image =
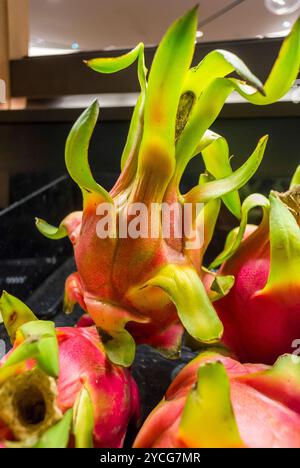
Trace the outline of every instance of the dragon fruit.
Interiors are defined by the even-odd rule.
[[[300,338],[300,284],[298,279],[300,270],[300,183],[299,168],[294,177],[289,191],[282,194],[273,192],[269,200],[260,195],[252,195],[245,200],[242,209],[243,215],[239,232],[228,240],[226,248],[213,263],[212,268],[222,264],[220,271],[223,275],[234,275],[235,283],[227,296],[220,299],[215,306],[224,325],[223,343],[229,347],[242,362],[262,362],[268,364],[273,364],[279,355],[293,352]],[[249,210],[256,206],[262,206],[264,211],[263,219],[259,227],[242,241]]]
[[[4,292],[0,304],[5,325],[14,344],[13,350],[3,359],[0,369],[0,439],[2,445],[9,447],[36,447],[41,448],[54,447],[63,448],[68,446],[79,448],[118,448],[122,447],[129,421],[139,419],[139,399],[137,387],[128,370],[112,364],[107,358],[95,327],[83,328],[55,328],[53,322],[39,321],[24,303]]]
[[[134,448],[294,448],[300,448],[300,358],[290,355],[281,356],[273,367],[259,364],[250,364],[244,365],[229,357],[210,351],[201,354],[187,365],[178,375],[169,388],[164,399],[152,412],[144,424],[134,443]]]
[[[88,147],[99,113],[98,103],[94,102],[81,116],[75,124],[67,140],[65,157],[68,172],[83,192],[83,212],[72,213],[56,228],[37,218],[37,228],[49,239],[60,239],[68,235],[73,244],[78,272],[73,274],[66,282],[65,307],[70,313],[75,303],[79,303],[95,322],[109,358],[116,364],[130,366],[134,358],[136,343],[146,343],[156,347],[170,357],[178,356],[184,327],[194,339],[206,343],[215,343],[222,337],[223,327],[202,283],[202,258],[211,239],[222,199],[230,211],[239,218],[241,209],[238,191],[253,175],[261,162],[268,137],[262,138],[247,162],[233,173],[230,163],[230,154],[226,140],[208,129],[217,117],[230,93],[236,91],[248,101],[257,105],[269,104],[279,99],[290,89],[298,73],[300,60],[300,21],[296,22],[290,35],[286,38],[265,86],[255,77],[240,59],[228,51],[216,50],[208,54],[197,67],[190,68],[194,50],[197,25],[197,7],[172,24],[158,48],[148,78],[144,60],[144,47],[141,43],[129,53],[120,57],[94,59],[87,62],[88,67],[100,73],[115,73],[138,61],[138,71],[141,93],[134,111],[121,163],[122,174],[109,193],[95,181],[88,163]],[[202,152],[207,173],[192,190],[183,196],[179,189],[182,176],[190,160]],[[178,228],[182,228],[182,219],[171,213],[169,236],[165,236],[162,227],[164,219],[160,209],[163,204],[168,207],[191,208],[191,214],[185,230],[178,235]],[[135,227],[135,235],[124,235],[121,228],[124,223],[128,228]],[[204,242],[191,242],[204,232]],[[243,80],[227,76],[235,71]],[[102,236],[104,224],[107,236]],[[201,212],[196,208],[203,203]],[[106,211],[114,213],[107,217]]]

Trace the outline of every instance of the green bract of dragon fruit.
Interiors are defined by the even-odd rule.
[[[14,347],[0,363],[0,447],[7,448],[29,447],[36,448],[118,448],[122,447],[129,422],[138,422],[140,410],[138,388],[128,369],[112,364],[107,357],[95,327],[83,328],[55,328],[53,322],[38,320],[29,308],[16,298],[4,292],[0,300],[0,306],[5,324]]]
[[[147,418],[134,444],[134,448],[300,448],[300,358],[292,355],[285,355],[279,358],[272,368],[261,364],[242,364],[235,360],[216,351],[210,351],[201,354],[187,365],[177,376],[167,391],[165,397]]]
[[[228,96],[235,91],[251,103],[258,105],[270,104],[278,100],[291,88],[298,73],[300,60],[300,21],[296,23],[290,35],[285,39],[276,62],[264,86],[238,57],[226,50],[216,50],[210,53],[195,67],[191,67],[194,52],[197,24],[197,9],[194,8],[172,25],[158,47],[149,75],[144,64],[144,47],[141,43],[129,53],[120,57],[93,59],[86,64],[99,73],[116,73],[137,61],[141,93],[134,111],[127,140],[121,161],[121,175],[109,193],[94,180],[88,162],[88,147],[99,115],[99,106],[96,101],[83,113],[75,124],[67,140],[65,158],[69,174],[83,191],[83,211],[71,214],[56,228],[41,220],[37,220],[37,228],[50,239],[59,239],[68,235],[73,243],[77,270],[66,282],[66,307],[69,312],[77,301],[92,317],[100,334],[109,357],[113,362],[126,366],[131,365],[135,352],[135,343],[148,343],[171,357],[178,354],[184,327],[196,340],[206,343],[215,343],[222,337],[223,327],[202,283],[202,259],[213,233],[222,200],[234,216],[241,217],[241,207],[238,191],[253,175],[261,162],[268,137],[262,138],[251,156],[238,170],[232,172],[229,149],[226,140],[209,129],[221,111]],[[189,161],[201,153],[208,173],[199,179],[199,184],[185,194],[180,193],[180,183]],[[192,208],[187,230],[178,237],[176,229],[182,227],[182,220],[176,216],[170,216],[170,236],[165,236],[162,227],[164,219],[160,209],[162,205]],[[126,225],[138,232],[138,224],[143,223],[157,235],[144,234],[143,230],[136,236],[123,236],[120,225]],[[106,217],[104,207],[115,214],[108,219],[109,237],[99,237],[99,227]],[[191,240],[204,233],[204,242],[195,245]],[[136,203],[146,208],[136,215]],[[234,71],[240,78],[229,76]],[[152,211],[153,206],[159,206],[158,211]]]
[[[215,260],[211,266],[215,268],[221,265],[219,272],[223,275],[234,275],[235,283],[228,295],[216,302],[215,306],[224,325],[223,341],[242,362],[261,362],[272,365],[279,355],[292,352],[298,347],[300,334],[300,171],[299,167],[294,176],[289,190],[284,193],[272,192],[268,199],[258,194],[251,194],[242,204],[242,220],[239,229],[229,234],[225,249]],[[262,207],[264,214],[260,225],[244,235],[249,211],[258,206]]]

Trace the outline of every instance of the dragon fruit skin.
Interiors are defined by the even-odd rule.
[[[58,345],[58,356],[59,372],[56,384],[57,388],[55,402],[57,413],[65,414],[77,405],[83,390],[88,394],[92,409],[93,428],[92,433],[93,446],[97,448],[122,448],[128,425],[131,420],[137,422],[140,416],[139,397],[137,386],[129,370],[112,364],[106,356],[95,326],[87,328],[57,328],[55,332]],[[12,309],[8,304],[14,304],[13,311],[20,310],[20,301],[5,293],[1,299],[1,309],[6,311],[4,322],[8,324]],[[2,367],[25,341],[18,332],[14,347],[2,361]],[[21,369],[16,371],[20,374],[29,372],[36,368],[36,362],[34,358],[23,363]],[[7,432],[8,428],[3,425],[0,429],[2,436]],[[71,436],[69,443],[73,445],[75,436]],[[44,323],[36,320],[28,323]],[[82,406],[81,411],[87,410]],[[46,360],[50,357],[45,355]],[[19,390],[14,388],[15,393]],[[78,428],[79,433],[82,428]]]
[[[57,404],[63,413],[74,406],[75,400],[83,385],[88,389],[93,404],[95,424],[93,438],[95,448],[122,448],[129,421],[132,420],[139,421],[139,396],[137,386],[128,369],[121,368],[110,363],[105,354],[103,346],[99,345],[99,336],[95,327],[89,328],[61,328],[57,329],[57,334],[59,346],[60,375],[57,383],[58,391]]]
[[[163,291],[156,287],[148,286],[147,297],[145,302],[145,294],[137,294],[138,288],[135,284],[142,286],[160,267],[168,264],[170,257],[176,263],[193,271],[193,266],[187,262],[181,253],[163,245],[162,241],[156,242],[149,250],[149,240],[142,240],[138,243],[129,239],[119,242],[119,249],[118,256],[113,264],[112,258],[115,254],[115,247],[106,249],[102,247],[103,240],[97,238],[95,224],[99,221],[98,217],[88,211],[85,215],[81,232],[69,231],[70,238],[73,239],[75,258],[79,273],[72,274],[66,281],[65,305],[67,313],[76,302],[90,315],[96,326],[108,332],[114,329],[114,322],[126,325],[127,330],[134,336],[137,344],[149,344],[161,349],[165,349],[168,355],[177,355],[183,331],[183,328],[179,321],[175,305],[169,299]],[[211,319],[216,321],[216,326],[219,330],[215,338],[221,334],[221,326],[216,316]],[[145,252],[145,257],[149,256],[150,261],[141,261],[140,254],[141,250]],[[135,262],[137,256],[136,264],[131,266],[131,275],[128,274],[129,262]],[[87,220],[89,230],[85,231],[85,219]],[[110,265],[117,265],[112,273]]]
[[[195,339],[203,343],[217,343],[222,335],[223,327],[202,283],[202,261],[205,250],[212,236],[222,200],[233,214],[240,217],[240,207],[238,191],[254,174],[261,162],[268,137],[261,138],[256,149],[244,165],[233,173],[230,163],[230,153],[226,140],[209,129],[219,114],[229,94],[236,91],[248,101],[257,105],[269,104],[276,101],[288,91],[298,73],[300,60],[300,21],[296,22],[291,34],[285,40],[277,60],[264,87],[240,59],[229,52],[218,50],[211,53],[196,67],[190,68],[194,50],[197,25],[197,9],[193,9],[173,24],[167,32],[158,48],[148,78],[144,60],[144,46],[140,44],[130,52],[120,57],[92,59],[86,63],[90,68],[100,73],[115,73],[137,62],[141,93],[134,111],[121,163],[121,176],[109,193],[95,181],[88,163],[88,148],[99,113],[98,102],[93,103],[76,122],[67,140],[65,156],[68,172],[83,192],[83,212],[68,216],[57,229],[38,218],[37,225],[40,232],[50,239],[60,239],[68,235],[73,243],[77,270],[67,281],[65,299],[66,309],[69,313],[76,302],[92,317],[102,337],[107,354],[114,363],[130,367],[135,356],[135,343],[147,343],[156,347],[170,357],[178,356],[184,328]],[[122,219],[132,221],[132,215],[125,211],[135,203],[143,203],[148,210],[154,204],[177,204],[183,207],[191,204],[193,211],[190,228],[205,234],[204,245],[191,248],[188,235],[175,236],[175,228],[182,223],[171,217],[171,235],[166,239],[162,234],[162,220],[151,215],[146,220],[157,228],[158,237],[121,238],[118,222]],[[180,181],[189,161],[201,152],[208,174],[206,178],[200,178],[199,183],[185,195],[180,193]],[[114,207],[116,218],[110,225],[113,236],[104,239],[97,236],[97,228],[102,219],[97,210],[104,204]],[[196,205],[203,202],[204,219],[196,213]],[[227,77],[235,70],[243,81]],[[253,88],[249,94],[245,87],[245,82]]]
[[[215,352],[204,352],[188,364],[177,376],[169,388],[164,399],[150,415],[144,424],[134,444],[135,448],[257,448],[300,448],[300,364],[298,357],[287,355],[281,357],[273,367],[254,364],[243,365],[229,357],[225,357]]]
[[[292,190],[283,196],[271,196],[271,202],[270,213],[257,229],[248,237],[242,241],[239,247],[222,265],[220,271],[224,275],[233,275],[236,282],[228,294],[215,303],[215,307],[218,312],[224,326],[223,342],[243,362],[261,362],[272,365],[280,354],[293,353],[295,340],[300,338],[300,228],[297,220],[296,211],[288,208],[289,200],[296,200],[299,195],[299,186],[295,186]]]

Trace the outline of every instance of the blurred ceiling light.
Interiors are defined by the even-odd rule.
[[[113,50],[117,50],[118,48],[118,47],[114,45],[110,45],[105,47],[104,46],[104,50],[109,51]]]
[[[197,30],[196,35],[197,40],[198,39],[203,37],[204,35],[203,31],[199,30]]]
[[[78,95],[64,96],[47,103],[48,107],[55,108],[63,108],[67,109],[78,108],[85,108],[90,105],[90,103],[98,98],[101,108],[132,108],[135,106],[139,96],[139,93],[105,93],[107,94],[89,95]]]
[[[300,87],[296,87],[296,88],[292,90],[291,95],[291,100],[294,104],[298,104],[300,101]]]
[[[73,53],[79,50],[81,48],[77,42],[73,42],[71,45],[67,44],[62,44],[58,43],[48,42],[43,39],[39,37],[33,37],[30,42],[29,47],[29,56],[36,56],[59,55],[63,55]]]
[[[30,45],[29,50],[29,56],[34,57],[40,56],[55,55],[62,55],[69,54],[74,52],[76,51],[69,48],[69,49],[56,48],[46,47],[38,47],[34,45]]]
[[[284,30],[276,31],[268,33],[265,34],[265,37],[268,38],[276,38],[285,37],[289,34],[289,30],[287,29]]]
[[[53,100],[53,102],[47,102],[47,106],[53,108],[63,108],[67,109],[76,108],[86,108],[93,100],[98,99],[101,108],[132,108],[135,106],[139,96],[139,93],[104,93],[106,94],[90,95],[82,95],[64,96]],[[296,80],[293,87],[280,101],[283,102],[292,102],[296,104],[300,102],[300,88],[299,84],[300,80]],[[249,104],[245,99],[236,92],[233,92],[226,101],[227,105],[236,104]]]
[[[268,10],[272,13],[279,15],[283,15],[290,14],[294,12],[298,9],[300,8],[300,0],[265,0],[265,5]]]
[[[297,79],[294,84],[290,92],[291,97],[291,101],[295,104],[298,104],[300,101],[300,80],[298,79]]]

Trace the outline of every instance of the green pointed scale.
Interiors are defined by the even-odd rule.
[[[240,448],[245,446],[241,439],[235,418],[230,396],[230,382],[223,364],[219,362],[212,362],[200,366],[198,373],[198,380],[196,386],[188,395],[182,416],[179,428],[179,433],[180,437],[187,446],[193,448],[205,447],[208,448]]]

